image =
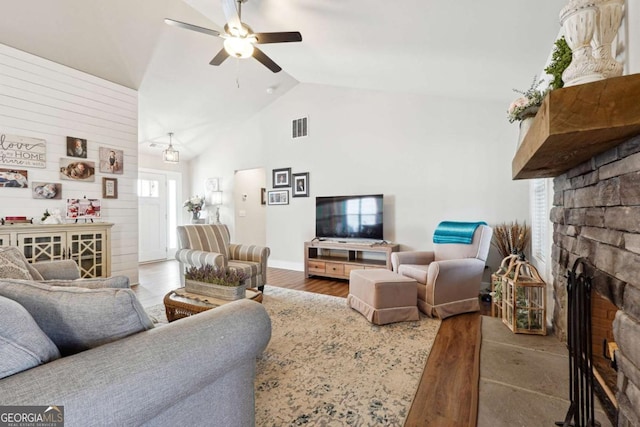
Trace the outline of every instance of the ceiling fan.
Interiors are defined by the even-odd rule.
[[[214,30],[166,18],[165,23],[182,28],[222,38],[224,39],[224,46],[210,62],[211,65],[219,66],[230,56],[238,58],[247,58],[252,56],[276,74],[283,69],[278,65],[261,50],[257,48],[255,44],[263,44],[289,42],[299,42],[303,40],[300,32],[282,32],[254,33],[251,27],[241,21],[241,6],[248,0],[221,0],[223,9],[227,22],[224,27],[224,33]]]

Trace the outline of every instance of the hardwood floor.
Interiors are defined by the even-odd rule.
[[[477,418],[479,378],[481,331],[480,313],[469,313],[450,317],[443,321],[433,346],[406,422],[404,426],[475,426]]]
[[[475,426],[477,417],[479,370],[480,330],[480,313],[471,313],[448,318],[443,321],[435,341],[406,421],[406,426],[434,427]],[[139,270],[140,284],[132,287],[144,307],[160,304],[165,294],[180,285],[177,260],[141,265]],[[313,278],[306,279],[303,272],[272,268],[268,268],[267,283],[272,285],[286,288],[341,297],[346,297],[348,293],[348,281]]]

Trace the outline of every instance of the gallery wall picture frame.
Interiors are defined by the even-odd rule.
[[[101,203],[100,199],[74,198],[69,198],[66,203],[66,219],[92,219],[101,217]]]
[[[67,136],[67,154],[69,157],[82,158],[87,159],[87,140],[82,138]]]
[[[118,174],[123,174],[124,168],[124,151],[117,149],[105,147],[99,147],[99,170],[101,173]]]
[[[266,200],[266,188],[262,187],[264,188],[261,188],[261,205],[266,205],[267,201]]]
[[[28,170],[10,169],[0,168],[0,187],[7,188],[28,188]]]
[[[205,190],[208,192],[220,191],[219,184],[219,179],[217,178],[207,178],[205,181]]]
[[[118,182],[116,178],[112,178],[102,177],[102,197],[105,199],[118,199]]]
[[[280,188],[291,187],[291,168],[282,168],[278,169],[272,169],[272,188]]]
[[[268,192],[268,205],[285,205],[289,204],[289,190],[273,190]]]
[[[46,168],[46,140],[43,139],[0,133],[0,164],[9,167]]]
[[[62,183],[44,182],[32,182],[32,197],[35,199],[41,199],[58,200],[62,198]]]
[[[309,197],[309,172],[303,173],[297,173],[292,175],[292,197]]]
[[[91,161],[78,161],[77,159],[61,158],[60,161],[60,179],[79,181],[94,182],[95,180],[95,162]]]

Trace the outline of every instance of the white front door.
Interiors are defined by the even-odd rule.
[[[138,178],[139,228],[139,262],[147,262],[167,259],[167,181],[165,175],[145,172],[139,172]]]

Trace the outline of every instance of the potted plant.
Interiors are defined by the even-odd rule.
[[[516,121],[520,121],[520,131],[518,145],[522,142],[532,123],[541,104],[549,89],[542,90],[538,89],[543,80],[538,81],[535,76],[529,90],[523,91],[512,89],[516,92],[522,95],[511,103],[507,111],[508,120],[511,124]]]
[[[245,282],[246,276],[243,272],[232,269],[207,264],[200,267],[189,267],[185,273],[185,289],[189,292],[209,296],[226,300],[234,300],[244,298],[246,287]]]
[[[491,283],[492,289],[491,293],[492,301],[492,315],[498,317],[502,317],[502,307],[503,286],[505,279],[505,275],[510,270],[513,263],[518,260],[520,254],[524,260],[524,251],[528,245],[530,240],[530,227],[525,223],[521,225],[516,221],[508,224],[506,223],[499,224],[494,227],[493,239],[491,244],[496,248],[503,259],[499,269],[491,275]]]
[[[187,211],[192,213],[192,220],[195,224],[199,220],[201,211],[204,205],[205,201],[204,197],[198,196],[200,195],[196,195],[185,201],[183,206],[187,208]]]
[[[522,95],[511,103],[508,109],[508,119],[510,123],[517,121],[521,121],[528,117],[534,117],[549,89],[543,90],[538,89],[543,80],[537,81],[537,76],[535,76],[529,90],[523,91],[514,88],[513,91]]]
[[[543,70],[550,75],[554,77],[550,84],[550,91],[564,87],[564,82],[562,79],[562,75],[565,70],[570,64],[572,60],[572,51],[566,41],[564,35],[555,41],[554,46],[551,63]]]
[[[513,254],[517,255],[524,252],[530,241],[530,228],[526,223],[520,224],[516,220],[515,222],[498,224],[494,228],[493,239],[491,244],[497,249],[502,258],[505,258]]]

